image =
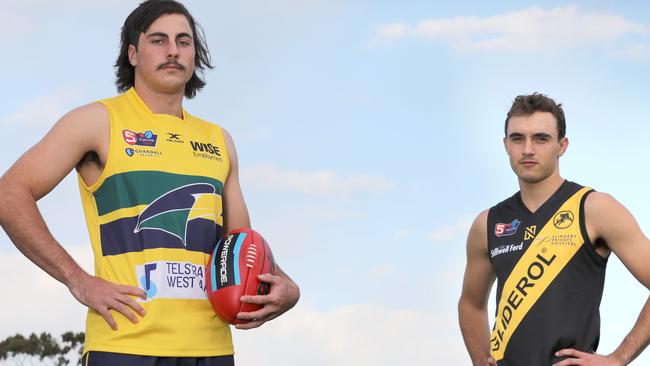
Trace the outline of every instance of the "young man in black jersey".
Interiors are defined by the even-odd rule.
[[[536,94],[517,96],[506,118],[504,144],[512,168],[518,178],[520,191],[497,205],[480,213],[473,223],[467,239],[467,262],[459,308],[460,327],[473,365],[524,366],[609,365],[627,365],[643,350],[650,340],[650,301],[646,303],[634,327],[615,351],[606,356],[595,353],[598,345],[600,320],[598,310],[603,288],[607,258],[613,251],[639,281],[650,289],[650,268],[644,263],[650,256],[650,243],[629,211],[608,194],[594,191],[562,178],[559,172],[559,160],[568,146],[563,108],[545,95]],[[489,330],[487,310],[488,295],[496,278],[497,282],[497,312],[493,330]]]

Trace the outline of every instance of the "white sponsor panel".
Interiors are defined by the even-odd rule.
[[[207,295],[205,291],[205,269],[204,265],[187,262],[163,261],[151,262],[136,266],[135,270],[138,280],[138,286],[147,292],[147,301],[157,298],[190,299],[206,299]]]

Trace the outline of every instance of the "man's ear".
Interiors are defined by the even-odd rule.
[[[558,158],[562,156],[566,151],[569,145],[569,141],[567,137],[565,137],[560,140],[560,151],[558,155]]]
[[[134,67],[138,66],[137,65],[137,49],[135,45],[129,45],[128,48],[128,55],[129,63]]]

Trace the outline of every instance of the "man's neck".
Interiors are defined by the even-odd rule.
[[[171,94],[158,92],[144,86],[136,83],[135,88],[138,95],[151,111],[153,114],[168,114],[183,119],[182,104],[184,94],[183,92]]]
[[[529,183],[519,180],[521,198],[524,204],[529,210],[531,212],[535,212],[554,194],[565,181],[559,174],[553,174],[553,175],[540,182],[533,183]]]

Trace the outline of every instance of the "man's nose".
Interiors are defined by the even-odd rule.
[[[523,153],[527,155],[533,155],[534,153],[534,148],[532,139],[526,138],[525,143],[524,141]]]
[[[169,42],[169,44],[167,52],[167,57],[170,58],[177,58],[178,56],[178,48],[175,42]]]

